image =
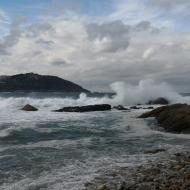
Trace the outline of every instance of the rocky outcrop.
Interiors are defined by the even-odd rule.
[[[153,111],[148,112],[141,115],[140,118],[142,118],[155,117],[160,125],[168,132],[179,133],[190,133],[190,105],[184,104],[175,104],[173,105],[163,106],[153,110]]]
[[[119,105],[117,106],[112,107],[117,110],[130,110],[121,105]]]
[[[89,92],[89,91],[76,84],[58,77],[54,76],[44,75],[40,75],[32,73],[27,73],[25,74],[21,74],[10,76],[0,76],[0,91],[53,91],[72,92]]]
[[[158,159],[159,160],[150,161],[146,164],[142,164],[138,166],[118,167],[111,167],[114,169],[107,170],[101,175],[96,177],[91,181],[85,184],[84,190],[190,190],[190,153],[177,153],[177,154]]]
[[[38,111],[38,109],[31,105],[28,104],[24,106],[21,110],[26,111]]]
[[[158,98],[154,100],[149,101],[148,104],[152,104],[165,105],[169,104],[169,101],[165,98],[162,97]]]
[[[142,107],[136,106],[131,106],[130,109],[142,109]]]
[[[106,111],[111,110],[111,105],[107,104],[100,104],[98,105],[93,105],[81,106],[69,107],[65,107],[61,109],[55,110],[53,111],[58,112],[85,112],[100,111]]]

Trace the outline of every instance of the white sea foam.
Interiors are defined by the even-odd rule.
[[[160,83],[156,83],[155,81],[151,80],[141,80],[138,85],[133,85],[127,84],[123,82],[116,82],[112,84],[111,83],[111,87],[116,94],[116,95],[113,100],[116,103],[121,103],[125,105],[138,104],[138,103],[143,104],[147,103],[148,101],[153,100],[160,97],[163,97],[167,99],[173,103],[182,102],[182,103],[186,102],[190,102],[190,98],[186,98],[182,96],[178,93],[168,84],[164,82]]]
[[[60,108],[66,106],[86,105],[91,104],[99,104],[108,103],[112,105],[116,105],[120,104],[125,105],[131,105],[141,103],[139,104],[144,104],[151,100],[155,99],[159,97],[164,97],[171,101],[171,103],[190,103],[190,97],[184,97],[177,93],[171,86],[166,83],[157,83],[152,80],[141,80],[138,85],[133,85],[127,84],[123,82],[116,82],[111,85],[111,89],[117,94],[111,98],[107,97],[108,96],[102,97],[89,97],[84,93],[80,94],[79,98],[75,99],[70,97],[60,98],[62,97],[43,98],[31,97],[11,97],[7,98],[3,97],[0,97],[0,110],[3,111],[12,110],[16,111],[26,104],[31,104],[37,107],[41,110],[49,111]]]
[[[82,117],[86,120],[91,116],[88,114],[65,113],[63,118],[63,114],[50,111],[61,108],[65,106],[87,105],[92,104],[99,104],[108,103],[112,105],[116,105],[120,104],[125,105],[131,105],[139,103],[144,104],[150,100],[155,99],[159,97],[164,97],[171,101],[171,103],[178,103],[176,102],[185,103],[190,103],[190,97],[184,97],[179,94],[172,89],[171,86],[165,83],[157,83],[151,80],[141,80],[138,85],[134,86],[127,84],[123,82],[116,82],[111,85],[111,89],[117,94],[111,98],[106,96],[104,97],[88,97],[85,93],[81,93],[78,99],[70,97],[45,97],[41,98],[36,96],[28,97],[0,97],[0,137],[4,137],[9,135],[12,131],[16,130],[20,130],[24,128],[36,128],[36,124],[40,122],[55,121],[63,121],[69,119],[76,120]],[[27,113],[20,110],[25,104],[31,104],[39,108],[38,112]],[[5,124],[7,125],[5,128]]]

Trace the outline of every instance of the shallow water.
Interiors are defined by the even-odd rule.
[[[68,105],[83,105],[91,103],[100,103],[103,99],[83,97],[83,100],[76,97],[70,98],[55,96],[47,97],[42,95],[38,96],[32,94],[32,96],[23,96],[19,95],[13,96],[0,96],[0,190],[43,190],[47,189],[52,190],[79,190],[83,188],[85,182],[89,181],[95,176],[108,169],[117,166],[126,166],[146,162],[150,159],[157,159],[157,155],[147,155],[143,153],[146,150],[157,148],[164,148],[168,150],[182,149],[190,146],[190,135],[175,135],[153,130],[151,128],[157,125],[153,119],[148,120],[138,119],[137,116],[144,110],[140,110],[128,112],[116,111],[81,113],[59,113],[51,112],[51,110]],[[38,112],[27,113],[19,110],[25,103],[30,103],[41,108]]]

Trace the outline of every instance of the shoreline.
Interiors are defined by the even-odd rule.
[[[145,164],[139,164],[138,166],[122,167],[118,167],[105,172],[105,173],[95,178],[91,181],[86,183],[84,190],[190,190],[190,151],[182,151],[184,152],[169,153],[165,152],[159,153],[158,157],[160,159],[149,161]]]

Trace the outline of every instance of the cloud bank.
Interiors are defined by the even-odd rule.
[[[175,26],[174,17],[165,16],[166,22],[162,22],[163,18],[160,16],[164,11],[166,7],[176,9],[180,6],[182,10],[186,10],[189,5],[186,1],[161,1],[145,1],[118,1],[115,11],[107,16],[97,17],[93,17],[73,14],[69,17],[64,14],[57,16],[46,16],[40,17],[35,23],[26,22],[26,17],[17,17],[13,19],[9,25],[9,31],[1,37],[0,44],[0,54],[1,74],[13,74],[23,72],[35,72],[45,74],[57,75],[80,84],[92,90],[109,90],[109,84],[118,81],[126,81],[127,83],[136,84],[142,79],[153,79],[157,81],[170,83],[180,91],[188,91],[188,85],[190,78],[189,71],[190,73],[190,33],[187,31],[175,31],[173,25]],[[0,20],[5,17],[0,11]],[[161,10],[153,14],[154,10]]]

